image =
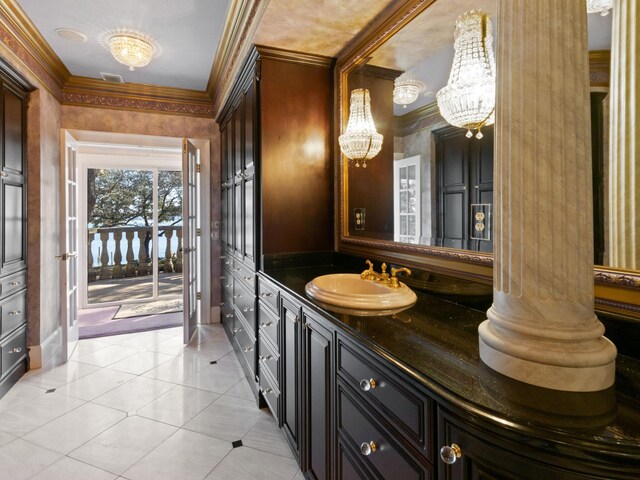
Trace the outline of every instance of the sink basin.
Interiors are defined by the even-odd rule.
[[[392,288],[377,282],[361,279],[360,274],[331,274],[317,277],[306,285],[305,290],[308,296],[320,302],[332,305],[354,309],[365,310],[387,310],[407,307],[415,303],[417,298],[415,293],[401,281],[399,288]]]

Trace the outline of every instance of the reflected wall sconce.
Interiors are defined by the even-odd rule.
[[[614,0],[586,0],[587,8],[587,13],[600,13],[601,16],[605,16],[609,14],[609,12],[613,7]]]
[[[425,84],[419,80],[413,79],[403,74],[394,80],[393,100],[395,104],[402,105],[403,108],[417,100],[420,94],[425,88]]]
[[[453,64],[448,82],[436,95],[440,111],[445,120],[452,125],[467,129],[467,138],[473,137],[472,130],[477,130],[476,138],[482,138],[481,128],[495,123],[495,88],[496,84],[495,63],[493,51],[492,26],[488,15],[480,10],[472,10],[463,14],[456,20]]]
[[[356,162],[354,166],[359,167],[361,161],[363,168],[366,168],[366,161],[376,156],[381,150],[384,135],[378,134],[372,117],[370,105],[370,95],[368,89],[355,89],[351,92],[350,105],[350,113],[345,133],[339,136],[339,143],[341,151],[346,157]]]

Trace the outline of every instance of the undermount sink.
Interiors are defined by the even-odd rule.
[[[399,282],[399,288],[393,288],[378,282],[362,279],[360,274],[331,274],[317,277],[306,285],[305,290],[309,297],[326,304],[353,309],[373,311],[399,309],[413,305],[417,298],[415,293],[403,283]]]

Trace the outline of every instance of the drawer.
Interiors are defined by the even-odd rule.
[[[278,315],[278,299],[279,293],[277,288],[267,280],[259,276],[258,279],[258,296],[259,300],[263,301],[265,305],[273,314]]]
[[[364,413],[370,409],[359,400],[350,392],[350,388],[338,382],[338,430],[341,439],[360,459],[366,466],[377,473],[377,477],[387,479],[418,480],[424,480],[432,478],[432,467],[423,459],[419,459],[410,454],[407,449],[383,427],[371,417]]]
[[[264,338],[261,334],[258,339],[259,345],[259,355],[258,360],[260,372],[267,370],[275,382],[276,386],[280,387],[280,357],[264,339]]]
[[[272,384],[270,380],[267,376],[261,375],[260,377],[259,384],[260,392],[262,395],[272,413],[275,418],[277,424],[279,424],[280,400],[280,391],[276,386]]]
[[[24,359],[27,353],[26,342],[26,328],[23,328],[10,337],[0,348],[1,352],[1,366],[0,368],[2,376],[10,370],[15,364]]]
[[[279,336],[278,332],[279,328],[279,319],[259,301],[259,328],[260,336],[263,335],[267,336],[272,343],[277,348],[279,348]]]
[[[236,280],[234,284],[234,292],[233,299],[236,307],[244,316],[246,320],[255,319],[255,308],[256,298],[253,291],[249,291],[246,287]]]
[[[10,275],[0,280],[0,296],[5,297],[26,287],[26,272],[24,271],[16,274]]]
[[[255,271],[251,268],[244,264],[239,260],[235,259],[233,265],[233,273],[236,278],[245,283],[247,287],[251,289],[252,292],[255,292]]]
[[[0,302],[1,320],[1,334],[3,335],[12,330],[17,326],[26,322],[26,289],[7,298]]]
[[[242,327],[236,328],[234,340],[235,340],[242,356],[252,372],[253,376],[255,376],[256,366],[256,344],[255,340],[250,333],[249,333]]]
[[[338,442],[337,468],[338,474],[338,480],[367,480],[371,477],[364,472],[358,461],[354,458],[352,453],[346,449],[341,439]]]
[[[338,356],[337,369],[339,374],[349,386],[353,388],[361,398],[370,403],[375,411],[397,429],[432,461],[432,438],[434,410],[432,401],[412,388],[395,374],[391,374],[387,369],[383,367],[368,354],[339,336],[338,341]]]

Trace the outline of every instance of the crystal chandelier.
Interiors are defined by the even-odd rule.
[[[153,57],[156,50],[153,44],[137,36],[130,34],[118,34],[109,38],[108,45],[111,53],[117,61],[129,67],[132,72],[135,68],[143,67],[149,64]]]
[[[380,152],[383,140],[383,136],[377,132],[371,113],[370,102],[370,95],[368,89],[355,89],[351,93],[349,118],[345,133],[339,136],[339,143],[341,151],[349,159],[356,161],[355,166],[359,168],[361,160],[363,168],[366,168],[366,161],[374,157]]]
[[[441,114],[448,123],[455,126],[468,129],[466,137],[471,138],[473,129],[477,130],[476,138],[482,138],[481,127],[494,124],[496,74],[492,43],[492,26],[488,15],[481,11],[472,10],[465,13],[457,19],[454,37],[454,58],[448,84],[437,93],[437,101]]]
[[[599,13],[603,16],[609,15],[609,10],[613,9],[613,4],[614,0],[587,0],[587,13]]]
[[[402,75],[394,80],[393,100],[395,104],[402,105],[405,109],[407,105],[416,101],[420,93],[424,90],[425,86],[424,83],[418,80],[410,78],[404,75]]]

